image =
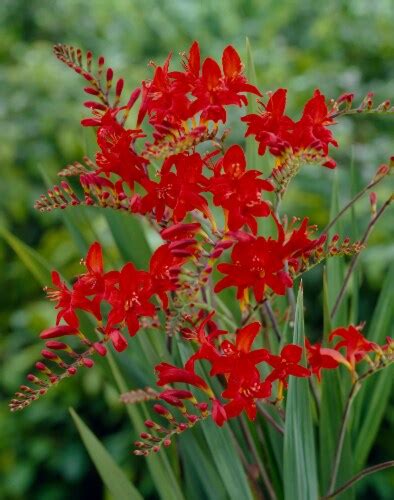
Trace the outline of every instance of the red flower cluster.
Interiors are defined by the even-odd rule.
[[[237,287],[237,298],[245,303],[249,302],[248,289],[253,290],[256,301],[261,302],[267,287],[279,295],[284,295],[287,288],[293,285],[292,277],[286,269],[286,262],[293,271],[297,271],[299,266],[299,258],[307,255],[315,249],[321,247],[325,240],[324,235],[314,240],[310,239],[308,235],[313,228],[308,227],[308,219],[304,219],[299,228],[292,231],[290,235],[286,237],[283,227],[275,218],[278,231],[277,239],[254,236],[239,232],[236,236],[239,241],[234,246],[231,256],[231,263],[223,263],[218,265],[218,270],[227,276],[217,283],[214,291],[219,292],[225,288],[233,286]]]
[[[300,155],[315,151],[321,158],[325,167],[333,168],[337,165],[334,160],[328,157],[328,151],[329,145],[338,146],[337,142],[327,127],[335,123],[331,117],[326,104],[324,95],[321,94],[319,90],[315,90],[313,97],[306,103],[300,120],[295,122],[285,114],[286,98],[287,90],[280,88],[270,96],[267,105],[260,101],[263,111],[259,114],[250,114],[241,119],[248,124],[246,136],[254,135],[259,145],[258,153],[263,156],[267,149],[281,161],[281,157],[291,155]]]
[[[64,325],[58,325],[62,319],[73,329],[73,333],[78,333],[79,321],[76,311],[81,310],[93,315],[99,323],[101,332],[110,338],[116,350],[121,351],[127,347],[127,342],[120,330],[126,326],[131,336],[135,335],[140,327],[140,317],[155,317],[157,308],[153,301],[154,295],[160,299],[164,307],[168,307],[168,300],[167,293],[177,288],[178,275],[185,258],[174,254],[171,250],[171,245],[166,243],[158,248],[151,257],[149,272],[136,269],[132,263],[126,263],[120,271],[104,272],[102,250],[99,243],[95,241],[89,249],[85,263],[87,272],[79,276],[71,288],[61,281],[58,272],[52,272],[54,288],[48,288],[47,292],[50,299],[57,302],[56,309],[60,310],[57,316],[57,328],[52,330],[51,338],[64,335]],[[110,305],[110,312],[103,324],[102,312],[103,301]],[[188,254],[187,250],[183,251]]]
[[[104,58],[99,57],[97,73],[92,73],[92,54],[88,53],[84,62],[81,52],[64,46],[56,46],[56,55],[90,83],[85,89],[91,100],[84,104],[94,115],[81,121],[83,126],[96,127],[97,150],[94,161],[84,157],[84,164],[76,162],[62,171],[61,176],[77,175],[83,190],[83,201],[65,180],[38,201],[37,206],[44,210],[82,204],[122,210],[132,216],[144,216],[163,241],[153,254],[147,270],[137,269],[132,262],[126,262],[120,270],[104,271],[102,249],[98,242],[91,245],[84,263],[86,270],[69,287],[55,270],[52,275],[53,287],[47,289],[48,297],[56,303],[57,325],[41,332],[41,338],[47,341],[42,354],[44,361],[35,364],[41,378],[29,373],[28,380],[39,388],[24,387],[11,404],[12,410],[24,408],[64,377],[74,375],[80,366],[93,367],[93,354],[105,355],[108,342],[119,352],[127,348],[126,331],[131,337],[144,327],[156,327],[166,333],[169,355],[176,335],[188,343],[180,352],[189,356],[182,367],[161,361],[156,367],[157,383],[164,391],[153,396],[164,404],[154,404],[154,411],[169,422],[168,428],[149,420],[145,424],[151,431],[141,434],[137,453],[145,455],[171,443],[171,437],[210,415],[219,426],[245,412],[251,421],[256,418],[259,400],[275,406],[280,405],[290,377],[322,377],[322,369],[335,369],[341,364],[349,368],[355,381],[357,364],[365,360],[371,364],[369,353],[376,352],[376,360],[392,357],[393,341],[382,347],[365,339],[358,327],[352,325],[334,330],[329,339],[341,338],[333,348],[307,342],[305,347],[281,341],[276,349],[270,341],[268,325],[251,319],[263,302],[267,301],[267,318],[275,325],[275,296],[284,296],[297,277],[327,257],[358,252],[362,246],[335,236],[325,249],[326,235],[312,237],[317,228],[306,217],[301,221],[278,215],[280,201],[303,162],[316,162],[331,168],[336,164],[329,156],[329,147],[338,145],[329,129],[343,102],[351,103],[348,96],[328,109],[325,97],[317,90],[305,106],[301,117],[297,122],[285,114],[286,90],[280,87],[262,106],[262,112],[241,118],[247,125],[246,136],[255,136],[259,154],[272,153],[276,166],[269,177],[264,178],[257,165],[251,169],[241,145],[225,143],[230,130],[222,130],[227,120],[227,107],[247,105],[246,93],[262,96],[261,92],[247,81],[239,55],[231,45],[224,49],[221,64],[209,57],[201,61],[199,45],[195,41],[183,61],[183,71],[170,71],[170,55],[162,66],[155,66],[152,80],[143,81],[123,106],[120,102],[124,84],[121,78],[113,85],[114,72],[111,68],[104,69]],[[215,294],[234,286],[241,309],[242,322],[238,329],[231,313],[219,312],[220,299]],[[81,310],[93,318],[100,339],[91,340],[80,329]],[[136,128],[126,128],[129,112],[141,97]],[[82,353],[57,339],[67,336],[85,347]],[[275,237],[259,230],[269,221],[276,225],[277,233]],[[174,407],[184,419],[179,423],[165,404]],[[143,125],[152,142],[141,144],[146,135],[139,129]],[[169,387],[177,383],[188,384],[189,389]],[[52,371],[45,360],[55,365],[62,373]],[[388,168],[379,171],[379,179],[388,174]],[[281,321],[275,331],[280,337]],[[217,320],[213,320],[214,310],[218,310]],[[209,375],[203,373],[208,363]],[[225,323],[231,331],[221,329]]]
[[[226,121],[226,113],[225,106],[232,105],[242,106],[247,104],[247,98],[242,94],[246,92],[261,95],[257,88],[249,84],[243,74],[243,66],[236,50],[231,46],[225,47],[222,57],[222,69],[214,59],[208,57],[201,63],[199,44],[195,41],[191,46],[188,57],[184,57],[184,71],[169,72],[171,54],[167,59],[164,65],[156,67],[153,79],[142,83],[143,98],[138,121],[141,124],[145,114],[149,115],[151,124],[158,128],[164,124],[168,124],[172,129],[183,128],[183,122],[201,113],[201,123]]]

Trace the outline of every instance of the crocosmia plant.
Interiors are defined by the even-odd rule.
[[[45,291],[57,314],[55,324],[40,333],[43,355],[9,404],[12,411],[26,409],[60,383],[107,357],[118,381],[122,378],[111,350],[126,364],[129,351],[139,349],[151,363],[151,384],[128,391],[120,380],[121,401],[128,406],[134,425],[134,455],[149,458],[147,462],[156,485],[161,474],[174,474],[172,464],[183,460],[185,447],[197,458],[199,481],[216,475],[217,498],[284,498],[288,499],[353,498],[355,483],[367,474],[391,466],[392,461],[364,469],[389,393],[394,341],[389,337],[391,322],[386,320],[393,292],[391,272],[371,325],[352,321],[349,312],[349,291],[359,258],[377,221],[388,212],[393,195],[379,201],[374,188],[380,183],[389,185],[394,161],[378,166],[369,183],[340,210],[333,201],[332,221],[321,230],[314,224],[313,215],[300,219],[281,209],[294,177],[309,168],[320,168],[323,182],[334,186],[336,137],[335,126],[345,114],[394,113],[389,101],[375,104],[371,93],[356,102],[352,92],[330,100],[317,88],[296,117],[286,113],[287,89],[267,90],[254,85],[252,62],[247,72],[235,47],[225,46],[220,60],[201,56],[198,42],[194,42],[175,71],[170,54],[162,66],[151,63],[151,74],[130,96],[103,58],[62,44],[54,47],[55,56],[84,79],[86,117],[80,123],[96,135],[96,153],[60,170],[61,181],[38,199],[35,207],[42,212],[85,206],[128,214],[122,221],[138,222],[142,231],[125,243],[138,248],[143,230],[150,233],[153,252],[145,268],[132,261],[114,269],[103,255],[102,241],[93,241],[82,261],[82,272],[70,281],[55,271]],[[324,323],[317,340],[305,329],[302,276],[317,265],[323,268]],[[365,194],[370,197],[371,215],[357,241],[338,233],[338,220]],[[175,476],[172,492],[157,489],[163,498],[184,498]],[[130,483],[123,498],[143,498]],[[233,129],[246,136],[240,143],[232,136]],[[90,216],[104,211],[89,209]]]

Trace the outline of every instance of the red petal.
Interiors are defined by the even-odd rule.
[[[302,354],[302,349],[300,346],[293,344],[289,344],[285,346],[284,346],[282,350],[281,351],[281,357],[285,359],[287,361],[293,363],[297,363],[300,361]]]
[[[230,45],[224,49],[222,57],[222,64],[224,75],[230,78],[239,75],[242,71],[242,65],[241,60],[236,50]]]
[[[236,346],[237,350],[246,353],[248,353],[260,329],[260,323],[254,322],[244,327],[238,331],[236,339]]]
[[[94,242],[90,247],[87,254],[86,261],[86,266],[89,271],[93,273],[99,274],[103,274],[103,263],[102,250],[101,246],[99,242]]]

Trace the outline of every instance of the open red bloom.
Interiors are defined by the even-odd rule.
[[[185,259],[174,255],[171,251],[169,244],[163,244],[152,254],[150,261],[150,267],[149,271],[152,281],[152,291],[157,294],[162,302],[165,309],[168,308],[168,298],[166,292],[177,289],[178,276],[180,271],[180,268]]]
[[[111,271],[107,273],[104,273],[102,250],[101,246],[99,242],[94,242],[89,248],[85,262],[87,272],[79,276],[77,281],[73,286],[74,289],[86,296],[95,295],[101,300],[107,296],[111,288],[118,282],[119,274],[117,271]]]
[[[245,136],[255,135],[256,140],[259,144],[258,154],[264,155],[267,147],[275,147],[277,150],[284,146],[288,140],[289,132],[293,129],[294,123],[289,117],[285,115],[286,97],[287,90],[279,87],[270,97],[266,105],[261,100],[260,103],[264,109],[260,114],[252,114],[242,117],[241,120],[247,123],[248,127]]]
[[[266,362],[274,368],[265,380],[273,382],[278,379],[286,388],[287,386],[287,380],[290,375],[298,377],[309,377],[311,374],[310,370],[300,365],[299,365],[302,355],[302,349],[300,346],[293,344],[289,344],[284,346],[279,356],[271,354]]]
[[[257,88],[249,84],[243,73],[243,66],[237,52],[231,45],[224,49],[222,60],[223,74],[219,65],[211,58],[206,58],[202,66],[202,74],[200,78],[196,80],[191,94],[197,98],[190,104],[190,112],[191,116],[201,111],[201,119],[206,121],[211,120],[215,122],[221,121],[226,122],[226,111],[224,106],[229,105],[236,105],[241,106],[247,104],[247,98],[241,93],[248,92],[261,95]]]
[[[329,340],[332,341],[336,337],[340,337],[343,339],[335,345],[335,349],[338,350],[344,347],[346,351],[345,356],[354,370],[356,363],[364,359],[367,353],[378,349],[380,347],[375,343],[367,340],[360,331],[360,327],[356,327],[351,324],[348,328],[342,327],[336,329],[330,333]]]
[[[214,170],[214,175],[210,180],[210,189],[214,196],[213,200],[215,205],[223,207],[226,214],[228,228],[232,231],[236,231],[245,225],[249,226],[255,235],[257,231],[257,226],[256,217],[264,217],[270,214],[270,207],[266,201],[262,200],[261,191],[273,191],[274,187],[268,180],[259,179],[261,172],[254,170],[246,171],[246,160],[245,155],[241,147],[237,145],[233,145],[226,152],[223,158],[219,160]]]
[[[172,218],[175,222],[179,222],[183,220],[187,213],[195,209],[201,211],[206,217],[211,217],[207,201],[200,193],[205,190],[208,180],[202,174],[203,162],[201,156],[197,153],[189,154],[180,154],[169,157],[163,164],[160,174],[160,181],[156,183],[150,180],[141,182],[148,193],[141,199],[141,212],[144,213],[154,211],[157,221],[161,221],[164,217],[166,208],[172,209]],[[176,172],[171,171],[172,165],[175,165]]]
[[[212,312],[208,315],[207,315],[195,330],[187,332],[187,338],[195,340],[199,345],[198,350],[190,357],[185,366],[188,369],[194,370],[195,361],[204,359],[208,360],[212,363],[221,356],[215,345],[215,341],[219,336],[227,333],[226,331],[218,329],[217,325],[211,320],[215,312]],[[209,327],[209,333],[205,332]]]
[[[278,231],[278,239],[260,237],[256,238],[241,232],[242,239],[238,236],[239,241],[234,246],[231,256],[232,263],[223,263],[218,265],[218,271],[228,275],[216,284],[214,291],[218,292],[230,286],[237,286],[237,299],[248,300],[247,289],[251,288],[257,301],[262,301],[266,287],[270,287],[277,295],[284,295],[287,288],[292,286],[292,280],[285,268],[286,260],[293,269],[298,269],[298,260],[300,256],[306,255],[324,242],[325,236],[313,240],[309,238],[310,227],[308,225],[308,219],[304,219],[299,228],[294,230],[286,237],[283,227],[273,215]]]
[[[135,335],[139,328],[139,317],[144,316],[152,317],[155,313],[155,306],[149,301],[153,294],[151,278],[148,272],[137,270],[132,263],[127,263],[121,270],[119,274],[119,283],[118,288],[114,288],[108,299],[108,301],[112,307],[111,312],[109,313],[106,330],[111,331],[115,329],[116,325],[125,323],[131,336]]]
[[[306,338],[306,343],[308,364],[312,372],[312,373],[316,375],[319,381],[321,380],[321,369],[334,369],[338,367],[340,362],[348,363],[339,352],[333,349],[327,348],[323,348],[320,343],[311,344]]]
[[[171,59],[171,53],[167,58],[163,66],[156,66],[152,81],[144,81],[142,84],[142,102],[138,117],[138,124],[141,124],[146,114],[150,116],[150,122],[155,125],[160,123],[167,122],[174,128],[178,128],[183,120],[188,119],[189,100],[186,95],[187,89],[174,83],[173,74],[169,72],[169,66]]]
[[[222,374],[226,374],[227,386],[221,395],[227,399],[232,400],[224,406],[226,414],[230,418],[235,417],[245,410],[249,418],[252,420],[256,417],[256,399],[266,398],[271,395],[271,385],[270,381],[261,381],[260,377],[260,373],[256,365],[269,359],[269,352],[265,349],[252,350],[252,345],[260,329],[260,325],[257,321],[238,330],[235,345],[226,339],[221,345],[222,355],[210,360],[212,364],[211,375]]]
[[[117,122],[114,112],[110,110],[105,114],[97,131],[97,142],[102,151],[96,154],[96,161],[99,168],[97,173],[102,172],[109,176],[111,173],[115,173],[133,189],[135,181],[139,181],[146,176],[144,168],[146,164],[146,160],[137,154],[134,149],[133,144],[136,138],[141,136],[141,130],[126,130],[122,125]]]
[[[294,132],[291,141],[293,148],[300,149],[314,149],[321,150],[326,157],[328,154],[328,148],[329,144],[338,145],[331,132],[327,127],[335,123],[329,115],[324,95],[321,94],[319,90],[315,90],[313,97],[305,105],[302,117],[295,125]],[[336,166],[329,164],[330,168]]]
[[[218,270],[227,275],[216,284],[215,288],[215,292],[219,292],[224,289],[231,286],[237,287],[237,298],[248,302],[247,290],[251,288],[257,301],[261,301],[264,295],[265,289],[268,286],[276,293],[284,296],[286,288],[292,286],[292,280],[289,275],[285,272],[282,251],[282,243],[273,239],[261,237],[255,238],[250,237],[235,244],[231,254],[231,259],[232,263],[222,263],[218,265]]]
[[[47,296],[53,301],[58,302],[54,309],[59,309],[56,321],[57,326],[63,318],[68,325],[77,328],[79,325],[79,321],[75,311],[77,308],[93,314],[99,319],[101,319],[97,307],[81,293],[77,290],[70,290],[65,283],[61,280],[58,272],[54,271],[52,273],[52,281],[56,288],[46,288]]]

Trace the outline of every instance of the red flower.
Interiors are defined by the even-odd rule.
[[[228,399],[232,399],[229,403],[225,404],[224,408],[227,418],[233,418],[240,415],[244,410],[250,420],[254,420],[257,414],[256,399],[264,399],[271,396],[272,386],[270,382],[266,380],[261,382],[259,378],[255,377],[248,380],[244,379],[245,386],[240,390],[236,387],[231,387],[230,382],[227,389],[222,394],[222,396]]]
[[[119,274],[119,283],[118,288],[114,288],[108,299],[108,301],[112,307],[111,311],[108,317],[106,331],[112,331],[116,325],[125,323],[131,336],[135,335],[139,328],[139,317],[144,316],[152,317],[155,313],[155,307],[149,300],[153,295],[151,278],[148,272],[137,270],[132,263],[127,263],[121,270]]]
[[[187,88],[174,84],[173,73],[169,73],[169,66],[171,59],[171,53],[167,58],[163,66],[156,66],[153,79],[142,83],[142,102],[138,117],[138,125],[142,123],[144,116],[148,113],[151,124],[160,124],[165,121],[168,122],[175,128],[179,127],[182,121],[188,118],[189,101],[186,96]]]
[[[328,147],[330,143],[337,147],[338,145],[331,132],[326,127],[336,123],[329,115],[324,95],[321,94],[319,90],[315,90],[313,97],[305,105],[302,117],[295,125],[294,133],[291,141],[294,148],[303,149],[317,149],[322,151],[326,157],[328,154]]]
[[[54,309],[59,309],[56,321],[56,325],[58,325],[62,319],[69,325],[78,329],[79,323],[78,317],[75,312],[75,309],[80,309],[93,314],[99,319],[101,319],[99,312],[92,302],[88,300],[85,296],[76,290],[70,290],[65,283],[61,281],[59,273],[53,270],[52,275],[52,281],[56,288],[51,288],[47,287],[46,290],[48,297],[53,301],[58,302]]]
[[[306,338],[306,343],[308,364],[311,370],[317,377],[320,382],[321,378],[321,369],[333,369],[338,367],[340,362],[347,364],[347,362],[340,353],[333,349],[321,347],[320,343],[311,344]]]
[[[134,149],[133,144],[136,138],[143,136],[140,130],[127,130],[117,122],[114,112],[108,111],[102,118],[100,126],[97,131],[97,142],[101,150],[96,156],[96,161],[99,168],[97,173],[102,172],[109,176],[111,173],[115,173],[133,189],[135,181],[139,181],[146,176],[145,170],[146,160],[137,154]]]
[[[367,353],[379,349],[379,346],[375,343],[367,340],[360,331],[360,327],[356,327],[351,324],[348,328],[340,327],[331,332],[328,340],[332,341],[334,337],[341,337],[344,339],[335,345],[334,349],[338,350],[344,347],[346,351],[345,357],[349,362],[353,370],[354,370],[356,363],[364,359]]]
[[[188,212],[196,209],[204,213],[207,217],[211,217],[207,202],[204,197],[200,194],[204,189],[208,181],[202,174],[203,163],[201,157],[197,152],[189,155],[185,154],[174,155],[168,158],[163,164],[160,174],[160,182],[156,183],[150,180],[143,181],[142,184],[148,193],[141,199],[141,210],[143,214],[154,210],[157,222],[162,220],[165,214],[166,207],[172,209],[172,218],[175,222],[179,222],[183,220]],[[176,173],[170,170],[175,164]]]
[[[217,164],[215,168],[214,175],[210,180],[210,189],[214,196],[214,205],[224,207],[226,215],[228,228],[232,231],[235,231],[247,224],[255,235],[257,231],[257,225],[255,217],[264,217],[270,215],[270,206],[261,197],[261,191],[273,191],[274,188],[269,181],[257,178],[262,174],[256,170],[246,171],[246,159],[243,151],[241,147],[237,145],[233,145],[226,152],[224,156]],[[223,168],[224,173],[221,172]]]
[[[223,263],[218,265],[218,271],[228,275],[216,284],[214,291],[218,292],[230,286],[238,287],[237,298],[248,302],[247,288],[252,288],[255,298],[258,302],[263,299],[265,288],[270,287],[277,295],[284,295],[287,288],[292,286],[292,279],[285,269],[286,260],[293,269],[298,269],[298,257],[306,255],[324,242],[325,236],[313,240],[309,239],[308,233],[311,229],[308,225],[308,219],[304,219],[299,228],[294,230],[287,239],[283,227],[273,215],[278,231],[278,239],[259,237],[255,238],[244,233],[238,235],[239,242],[235,244],[231,256],[232,264]]]
[[[266,362],[274,368],[265,380],[273,382],[278,379],[284,387],[287,387],[287,380],[290,375],[298,377],[309,377],[311,374],[310,370],[298,364],[300,362],[302,355],[302,349],[300,346],[293,344],[289,344],[284,346],[279,356],[274,355],[270,355]]]
[[[74,289],[86,296],[93,295],[98,295],[100,299],[104,298],[106,295],[106,290],[110,289],[118,282],[119,274],[117,271],[112,271],[104,274],[102,250],[101,246],[99,242],[94,242],[89,248],[85,262],[87,273],[80,275],[73,287]]]
[[[177,289],[178,277],[180,270],[180,268],[185,259],[183,258],[177,257],[172,253],[168,244],[164,244],[155,251],[151,257],[150,262],[150,268],[149,270],[152,281],[152,291],[157,294],[162,302],[165,309],[168,309],[168,298],[166,292]]]
[[[194,331],[183,330],[184,337],[187,337],[188,341],[192,339],[199,343],[199,349],[190,357],[185,366],[185,369],[194,370],[195,361],[203,359],[209,360],[212,363],[219,358],[220,354],[216,347],[214,342],[219,336],[227,333],[226,331],[218,329],[217,325],[212,320],[214,313],[214,311],[208,314]],[[206,332],[208,330],[208,335]]]
[[[163,386],[168,384],[179,383],[185,383],[196,387],[202,390],[207,393],[210,397],[214,397],[212,391],[207,384],[201,377],[194,373],[194,371],[183,368],[179,368],[173,365],[163,362],[158,365],[154,368],[158,377],[157,386]]]
[[[221,344],[222,355],[210,360],[212,364],[211,375],[221,374],[225,374],[227,379],[227,388],[223,391],[222,397],[232,400],[224,406],[224,408],[228,418],[236,417],[244,410],[252,421],[256,415],[256,399],[266,398],[271,395],[271,383],[268,381],[261,381],[259,371],[256,367],[256,365],[268,359],[270,353],[265,349],[250,350],[254,341],[260,329],[260,324],[257,321],[238,330],[234,344],[226,340]]]
[[[286,103],[286,89],[280,88],[273,93],[265,105],[261,100],[260,103],[265,110],[259,114],[252,114],[242,117],[241,120],[247,123],[248,127],[245,136],[254,135],[259,145],[258,154],[264,155],[267,147],[283,147],[288,138],[288,133],[292,130],[294,123],[289,117],[284,114]]]
[[[248,296],[247,291],[250,287],[253,291],[256,301],[260,302],[263,298],[266,286],[270,287],[274,292],[280,295],[284,295],[286,288],[291,287],[293,282],[289,275],[284,271],[284,264],[282,252],[282,242],[276,241],[270,238],[259,237],[255,238],[250,237],[235,244],[231,254],[231,264],[225,263],[219,264],[217,268],[222,273],[227,274],[227,276],[220,280],[215,287],[215,292],[219,292],[224,289],[231,286],[237,287],[237,298],[244,302],[248,302]]]
[[[201,120],[206,121],[211,120],[215,122],[221,121],[226,122],[226,112],[224,106],[229,105],[236,105],[240,106],[248,104],[245,96],[240,94],[244,92],[248,92],[261,95],[257,88],[249,84],[243,74],[243,67],[238,54],[232,46],[228,46],[223,53],[222,59],[223,75],[218,63],[211,58],[208,58],[203,62],[201,78],[196,80],[192,93],[197,99],[191,103],[190,110],[190,115],[192,116],[201,111]]]

